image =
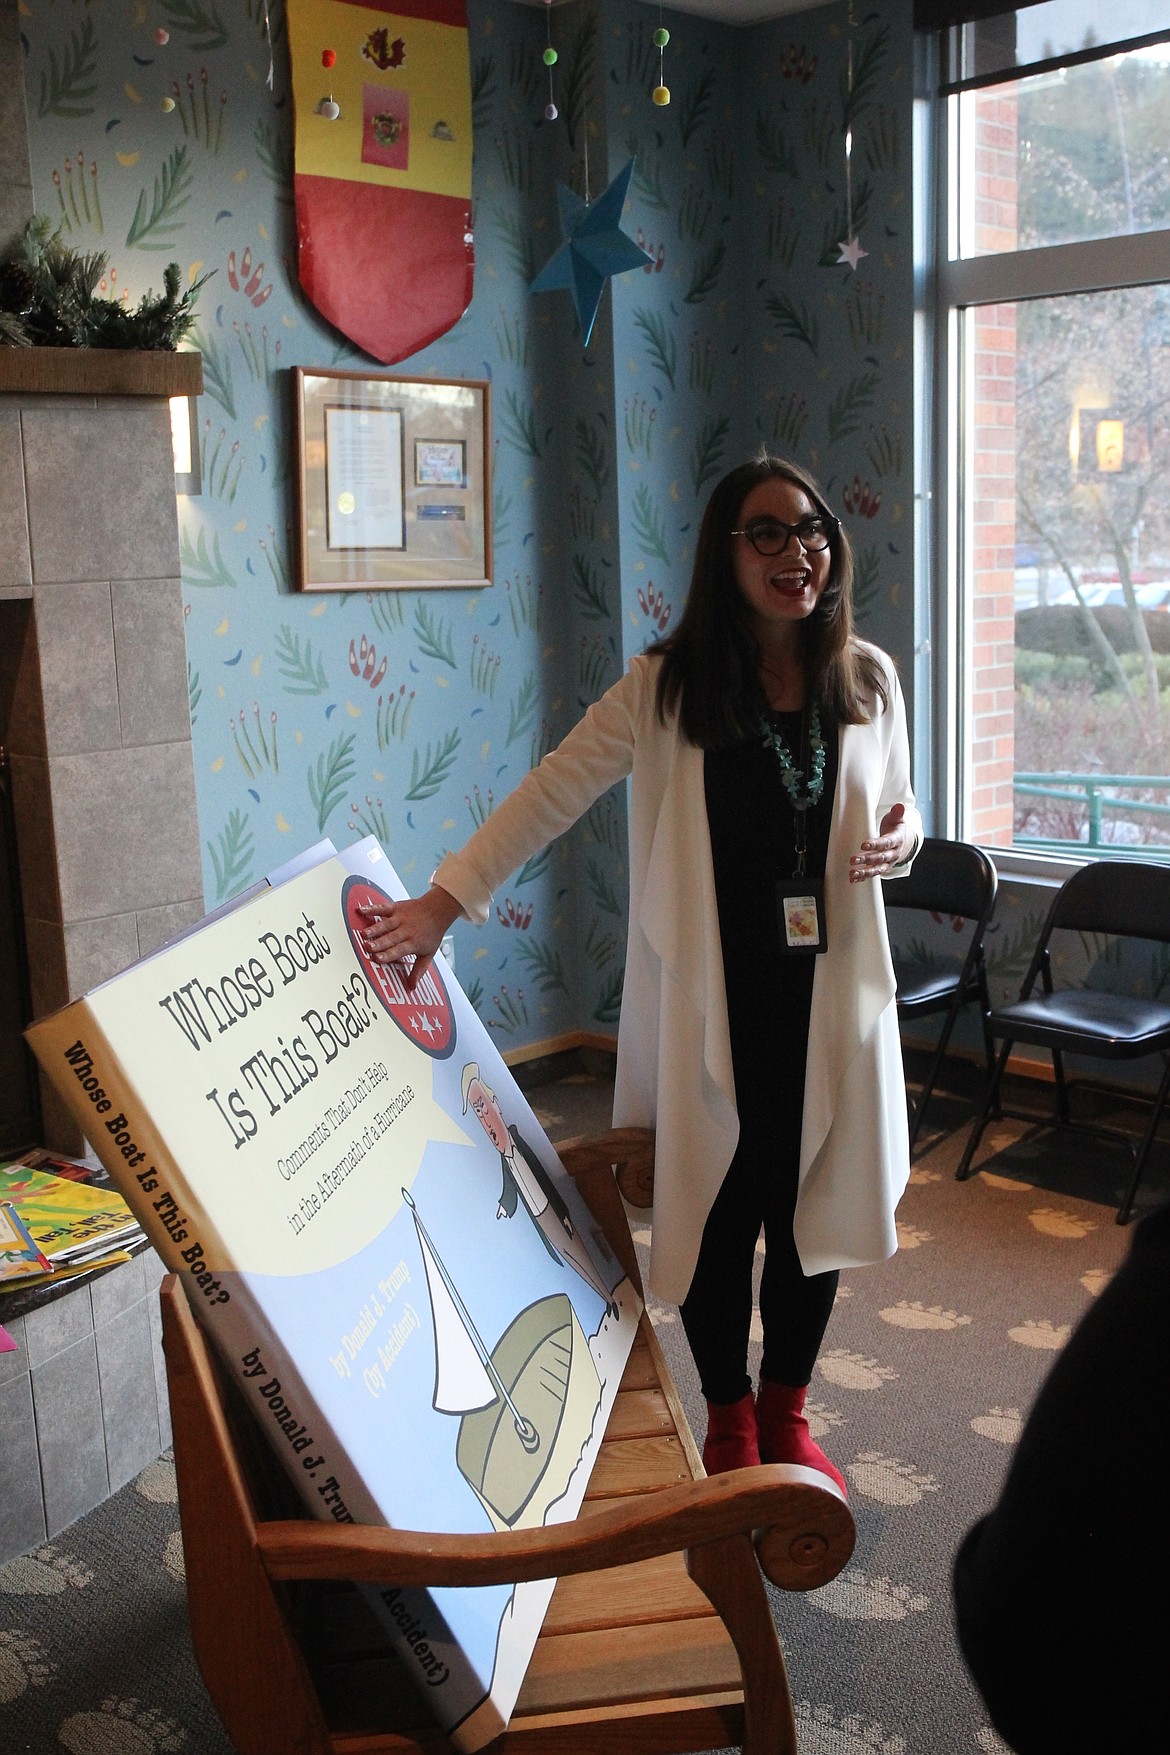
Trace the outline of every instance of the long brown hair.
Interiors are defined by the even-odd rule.
[[[723,747],[753,735],[768,705],[760,674],[760,649],[734,569],[732,536],[748,494],[760,483],[779,477],[803,491],[829,523],[830,574],[815,608],[802,626],[808,698],[839,723],[863,723],[871,717],[875,697],[886,703],[886,691],[879,665],[861,645],[854,630],[852,598],[853,554],[849,539],[812,476],[790,461],[763,454],[731,470],[713,489],[702,518],[686,607],[675,632],[649,648],[664,659],[657,683],[657,705],[661,719],[677,709],[680,728],[687,740],[705,749]]]

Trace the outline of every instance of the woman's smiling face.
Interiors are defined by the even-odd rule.
[[[758,636],[766,640],[769,632],[789,623],[799,623],[811,615],[828,580],[833,562],[829,547],[809,553],[795,534],[789,537],[780,553],[769,556],[759,554],[746,534],[732,536],[734,570],[737,583],[748,606]],[[779,475],[759,483],[746,495],[736,525],[741,532],[766,519],[793,526],[823,514],[802,488]]]

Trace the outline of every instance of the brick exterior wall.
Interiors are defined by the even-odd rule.
[[[967,319],[973,324],[971,408],[968,430],[969,459],[966,488],[968,590],[970,606],[965,837],[993,846],[1011,845],[1013,830],[1014,715],[1015,432],[1016,326],[1014,305],[974,307]],[[1001,93],[972,93],[975,184],[966,249],[979,254],[1016,248],[1017,105]]]

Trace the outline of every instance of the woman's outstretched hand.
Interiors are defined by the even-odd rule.
[[[439,886],[433,885],[423,897],[392,902],[388,905],[363,905],[357,910],[367,923],[363,936],[370,959],[383,964],[403,963],[403,986],[411,992],[430,964],[447,930],[461,912],[460,906],[453,896]]]
[[[903,864],[909,858],[914,847],[914,836],[904,821],[906,807],[901,803],[895,803],[882,819],[877,838],[863,842],[859,853],[851,856],[849,882],[862,882],[872,878],[885,876]]]

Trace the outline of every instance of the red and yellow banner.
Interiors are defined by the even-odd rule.
[[[295,193],[301,286],[321,314],[371,356],[388,365],[416,352],[450,328],[464,312],[473,292],[474,251],[471,218],[472,135],[470,65],[465,0],[287,0],[295,120]]]

